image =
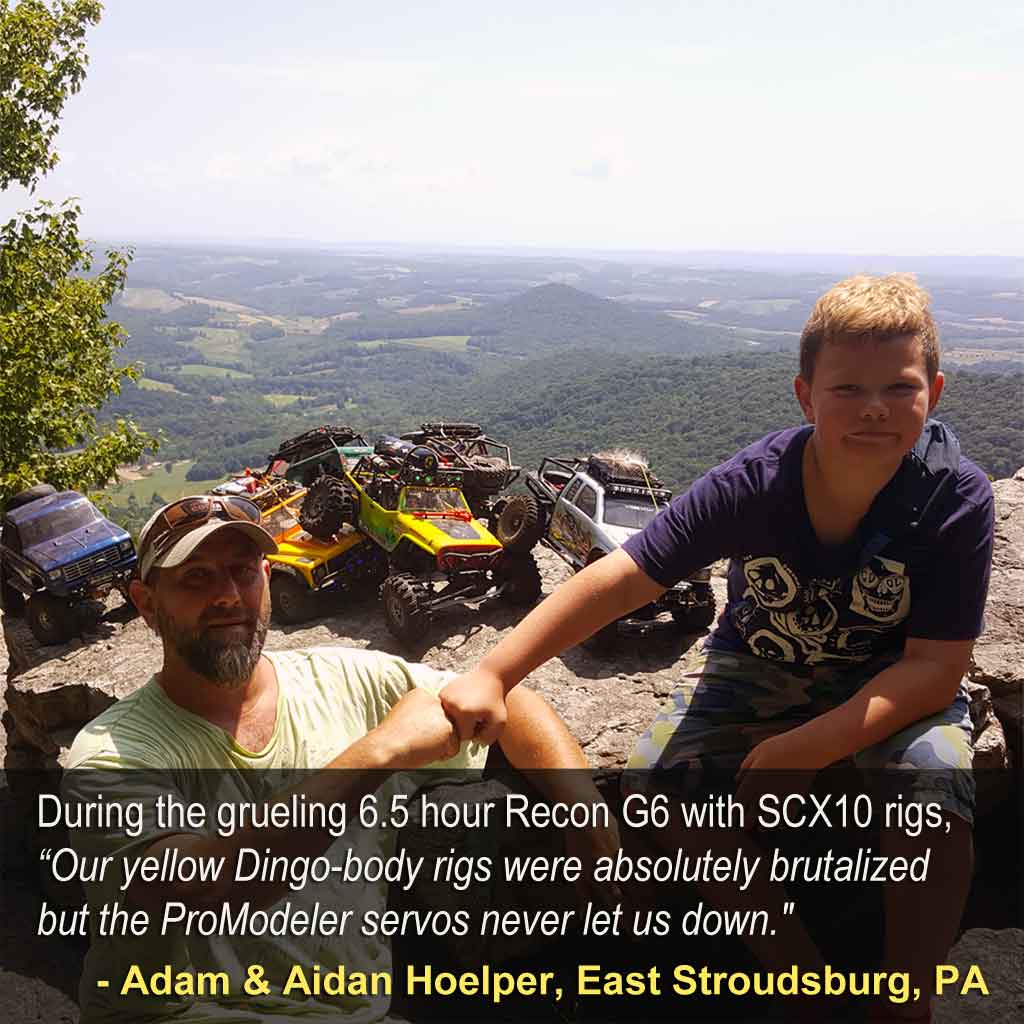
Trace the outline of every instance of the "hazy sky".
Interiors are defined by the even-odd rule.
[[[1024,234],[1024,134],[1020,125],[1024,80],[1024,8],[1019,4],[944,0],[604,3],[593,0],[430,3],[238,0],[109,0],[104,19],[88,39],[92,63],[83,91],[67,105],[60,142],[63,163],[39,189],[41,197],[81,196],[88,232],[126,242],[158,238],[292,239],[561,247],[1022,254]],[[0,195],[0,217],[28,203],[23,193]]]

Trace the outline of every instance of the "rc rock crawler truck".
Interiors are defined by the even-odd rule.
[[[266,473],[285,478],[289,481],[308,487],[324,474],[340,478],[344,470],[361,457],[372,453],[373,449],[361,434],[347,426],[320,426],[281,443],[276,453],[270,457]]]
[[[442,466],[460,470],[463,476],[463,492],[470,508],[476,518],[487,521],[492,532],[501,508],[501,502],[498,495],[515,481],[520,473],[520,467],[513,464],[509,446],[486,435],[478,424],[466,422],[431,422],[421,424],[419,430],[402,435],[402,439],[435,450]]]
[[[26,613],[32,634],[42,646],[68,642],[76,632],[75,607],[88,598],[102,598],[117,588],[128,605],[128,586],[137,562],[135,547],[128,532],[103,516],[86,497],[75,491],[57,492],[51,485],[40,484],[14,495],[5,506],[0,533],[0,597],[7,615]]]
[[[330,512],[350,521],[388,555],[388,574],[380,590],[388,629],[404,644],[422,639],[427,624],[442,610],[498,596],[519,606],[534,603],[541,593],[541,579],[532,552],[510,553],[472,513],[463,493],[464,472],[441,463],[434,449],[397,438],[384,437],[375,445],[374,454],[361,459],[346,477],[345,494],[330,492]],[[313,486],[325,487],[324,480]]]
[[[596,454],[584,459],[543,458],[537,471],[528,471],[524,479],[530,494],[508,497],[497,524],[497,537],[508,550],[529,552],[538,541],[552,549],[577,572],[615,549],[647,525],[672,497],[639,456],[622,452]],[[620,633],[645,634],[675,622],[685,632],[696,632],[710,625],[715,619],[715,604],[710,582],[710,568],[703,569],[675,585],[656,601],[603,628],[586,643],[593,651],[608,647]]]
[[[246,497],[255,503],[263,514],[304,489],[300,485],[269,472],[247,469],[245,472],[211,488],[209,493],[217,495],[236,495]]]

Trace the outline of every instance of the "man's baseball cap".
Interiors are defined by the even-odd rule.
[[[182,498],[161,508],[149,519],[140,532],[137,550],[140,580],[144,581],[153,567],[175,567],[185,562],[206,539],[222,529],[232,529],[243,533],[253,541],[264,555],[276,553],[278,548],[274,538],[260,525],[261,515],[255,503],[241,496],[194,495]]]

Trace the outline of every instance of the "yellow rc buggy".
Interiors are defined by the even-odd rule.
[[[376,443],[373,454],[362,457],[343,479],[323,477],[311,486],[306,502],[324,510],[323,518],[352,525],[387,557],[387,573],[381,591],[387,625],[398,639],[406,643],[422,638],[427,624],[439,611],[496,596],[521,605],[533,603],[541,593],[541,578],[532,553],[509,553],[470,509],[463,492],[464,474],[460,469],[443,465],[433,449],[387,436]]]

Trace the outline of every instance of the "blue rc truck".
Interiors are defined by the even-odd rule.
[[[133,540],[126,531],[104,517],[87,498],[75,491],[56,492],[50,485],[38,485],[13,496],[5,506],[0,526],[0,600],[7,615],[26,614],[32,633],[42,645],[67,642],[76,632],[75,606],[86,599],[105,596],[116,587],[128,602],[127,588],[137,561]]]

